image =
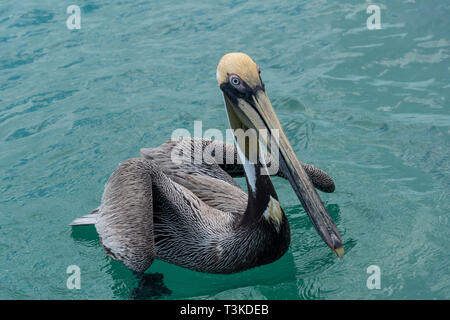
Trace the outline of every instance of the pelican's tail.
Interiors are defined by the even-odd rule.
[[[74,221],[70,223],[70,226],[92,225],[95,224],[96,224],[98,216],[98,209],[95,209],[92,213],[78,218],[74,220]]]

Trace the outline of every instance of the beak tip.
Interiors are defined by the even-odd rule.
[[[344,255],[344,249],[342,246],[338,248],[334,250],[334,251],[339,258],[340,259],[342,259]]]

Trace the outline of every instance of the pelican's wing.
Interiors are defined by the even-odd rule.
[[[244,214],[248,200],[248,195],[239,187],[227,183],[221,180],[208,176],[179,175],[174,181],[186,188],[194,194],[207,205],[224,212],[241,215]]]
[[[178,177],[187,175],[192,176],[206,176],[220,180],[238,188],[241,188],[233,179],[231,175],[221,167],[225,155],[231,155],[232,157],[229,163],[235,163],[236,170],[243,170],[241,165],[236,163],[235,156],[231,154],[234,152],[234,145],[218,141],[196,138],[185,138],[181,138],[170,140],[157,148],[149,148],[141,149],[141,156],[153,162],[167,175],[176,181]],[[228,170],[232,169],[230,164]]]
[[[178,248],[172,244],[178,238],[171,236],[175,233],[196,232],[191,229],[197,227],[190,222],[201,220],[206,223],[222,220],[233,219],[234,214],[242,214],[246,207],[247,195],[239,188],[215,178],[204,176],[179,175],[177,179],[173,179],[159,168],[158,164],[142,158],[136,158],[123,161],[110,177],[105,187],[101,204],[92,214],[75,220],[71,225],[95,224],[102,246],[110,257],[121,262],[131,270],[141,273],[147,269],[158,255],[157,244],[161,252],[168,248]]]
[[[127,160],[121,163],[108,180],[102,198],[102,202],[98,210],[95,225],[102,245],[109,256],[124,263],[130,269],[137,272],[144,272],[151,264],[155,256],[155,248],[153,230],[152,165],[144,159],[139,158]]]
[[[157,148],[149,148],[141,149],[141,156],[157,163],[165,173],[171,176],[182,175],[207,176],[221,180],[239,188],[239,186],[233,179],[233,177],[245,177],[245,172],[243,166],[240,161],[234,144],[215,140],[182,137],[177,139],[170,140]],[[302,167],[308,175],[315,188],[328,193],[333,192],[335,188],[334,182],[330,176],[322,170],[310,164],[305,163],[301,163]],[[271,154],[265,153],[265,162],[270,166],[273,160]],[[275,175],[285,178],[283,171],[278,169]]]
[[[236,172],[243,170],[241,165],[236,162],[235,148],[233,144],[211,140],[195,138],[178,138],[180,139],[170,140],[156,149],[141,149],[141,156],[154,163],[173,181],[189,190],[196,196],[206,204],[214,208],[225,212],[241,214],[244,212],[247,205],[247,195],[232,177],[229,173],[224,170],[222,166],[226,155],[232,157],[227,168],[230,172],[235,167]]]

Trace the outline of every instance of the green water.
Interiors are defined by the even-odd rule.
[[[377,3],[381,8],[381,30],[367,30],[366,23],[368,2],[362,1],[173,1],[75,1],[81,8],[81,30],[67,30],[67,3],[59,1],[1,1],[0,11],[0,299],[128,299],[138,280],[127,268],[107,257],[92,226],[72,230],[68,225],[74,218],[88,213],[99,204],[104,184],[119,162],[138,155],[140,147],[155,147],[166,141],[177,127],[193,130],[193,121],[202,119],[204,128],[228,129],[223,100],[215,78],[215,68],[221,56],[230,51],[246,51],[260,66],[269,96],[298,157],[329,172],[336,182],[336,192],[321,195],[343,237],[346,256],[339,261],[320,239],[288,183],[281,179],[272,179],[291,225],[292,239],[289,251],[277,262],[234,275],[201,274],[156,260],[148,271],[163,273],[165,285],[173,291],[168,299],[415,299],[450,298],[450,260],[448,250],[450,195],[450,99],[449,31],[450,3],[445,0],[386,1]],[[81,270],[81,290],[68,290],[66,267],[77,264]],[[368,290],[366,269],[373,264],[381,269],[381,289]]]

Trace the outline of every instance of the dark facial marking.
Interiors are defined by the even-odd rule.
[[[264,85],[261,80],[261,84],[263,85],[252,88],[236,74],[228,74],[228,82],[220,84],[220,88],[227,96],[233,103],[237,104],[237,99],[242,99],[254,107],[253,96],[255,96],[257,91],[260,90],[265,91]]]

